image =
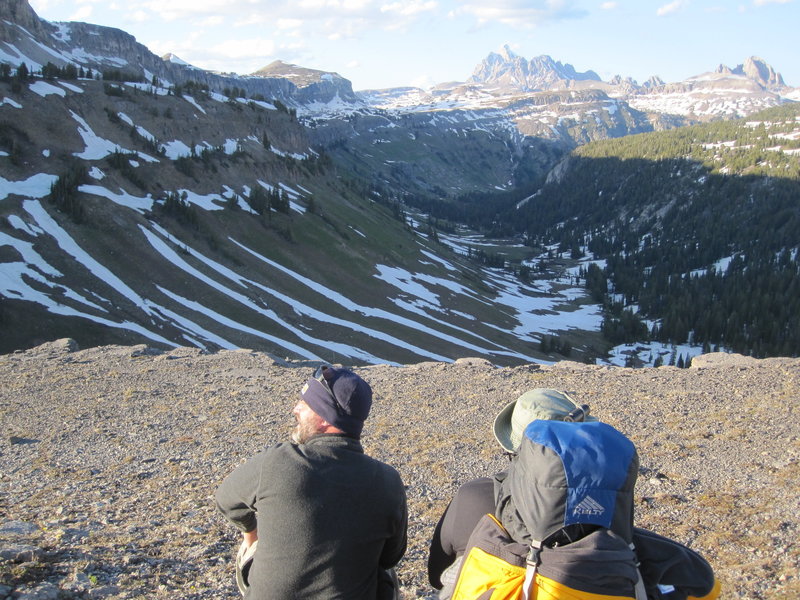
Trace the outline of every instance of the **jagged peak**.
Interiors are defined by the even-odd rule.
[[[744,76],[768,88],[781,87],[786,86],[780,73],[776,72],[764,59],[756,56],[746,58],[745,62],[732,69],[722,64],[717,67],[714,73],[725,75],[737,75]]]
[[[768,87],[783,86],[785,85],[783,80],[781,74],[776,72],[765,60],[755,56],[750,56],[741,67],[743,73],[750,78],[762,83]]]
[[[720,74],[728,75],[733,74],[733,72],[730,68],[723,64],[719,64],[715,70],[714,71],[715,73]]]
[[[563,87],[565,82],[575,80],[588,80],[601,81],[600,77],[593,71],[578,73],[571,64],[562,64],[548,55],[541,55],[528,60],[512,52],[507,44],[500,53],[492,52],[474,70],[470,82],[498,85],[516,88],[526,91]]]
[[[501,57],[508,61],[512,61],[520,57],[512,50],[508,44],[504,44],[499,53]]]

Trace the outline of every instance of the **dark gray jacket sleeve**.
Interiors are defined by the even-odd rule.
[[[215,498],[217,506],[224,516],[236,526],[241,532],[249,532],[256,529],[257,524],[255,508],[262,470],[263,454],[258,454],[238,467],[224,479],[216,491]]]
[[[407,503],[405,489],[399,475],[392,469],[396,477],[397,497],[401,498],[402,502],[398,503],[395,534],[387,540],[381,553],[379,560],[380,568],[387,569],[394,567],[404,555],[407,548],[407,532],[408,520]]]

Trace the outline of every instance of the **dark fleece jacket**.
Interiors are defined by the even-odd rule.
[[[359,440],[341,435],[317,435],[303,444],[282,443],[268,448],[234,470],[222,483],[216,493],[217,504],[222,513],[244,533],[258,527],[259,541],[249,579],[248,600],[326,599],[375,600],[379,569],[393,568],[404,554],[407,542],[407,510],[404,486],[396,469],[365,455]]]

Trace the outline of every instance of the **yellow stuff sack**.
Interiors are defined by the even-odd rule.
[[[515,543],[493,515],[487,514],[478,522],[470,537],[459,572],[451,600],[521,600],[526,571],[526,556],[529,548],[524,544]]]

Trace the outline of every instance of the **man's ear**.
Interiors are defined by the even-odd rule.
[[[328,422],[320,418],[319,425],[318,423],[317,431],[321,433],[344,433],[344,431],[332,425]]]

